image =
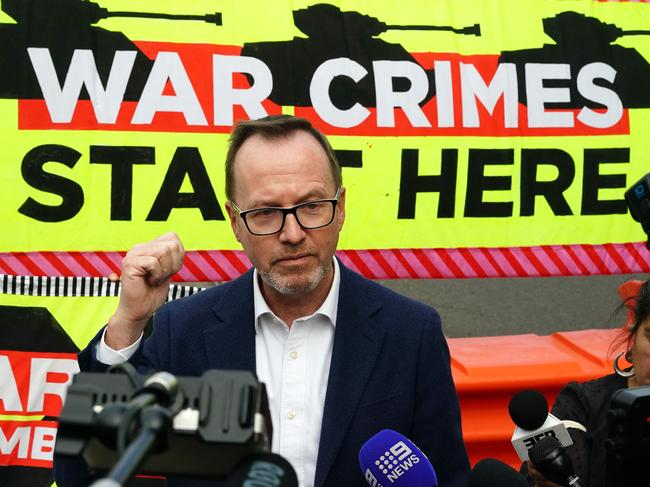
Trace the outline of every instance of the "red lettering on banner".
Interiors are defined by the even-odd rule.
[[[463,56],[456,53],[416,53],[412,56],[418,63],[407,63],[420,93],[426,88],[425,69],[436,73],[436,95],[421,106],[415,101],[391,91],[391,78],[399,75],[403,65],[393,65],[391,61],[381,61],[375,67],[376,107],[355,106],[344,110],[332,104],[327,93],[329,84],[343,68],[364,68],[349,59],[322,71],[312,85],[320,94],[313,107],[295,107],[295,114],[308,119],[327,134],[375,136],[563,136],[629,134],[629,115],[614,90],[605,89],[598,101],[604,108],[575,108],[563,110],[547,107],[545,80],[564,79],[561,65],[532,65],[525,77],[531,79],[527,106],[519,101],[516,70],[513,64],[499,63],[497,54]],[[234,120],[282,113],[281,107],[262,96],[271,90],[273,82],[269,69],[260,60],[240,56],[241,48],[236,46],[147,42],[136,42],[137,46],[155,62],[153,68],[139,101],[114,100],[115,92],[103,94],[108,104],[116,103],[117,114],[99,116],[92,101],[68,98],[63,103],[54,96],[49,107],[45,100],[18,100],[18,127],[24,130],[102,130],[213,133],[228,133]],[[572,76],[577,77],[582,73],[581,82],[586,91],[597,80],[616,75],[612,68],[602,63],[593,63]],[[39,50],[32,57],[32,63],[44,62],[39,69],[47,71],[48,50],[29,48]],[[88,57],[78,56],[78,66],[89,62]],[[251,84],[243,72],[248,72],[255,81]],[[568,87],[562,91],[568,97]]]
[[[58,423],[53,421],[0,421],[0,466],[23,466],[47,468],[51,468]]]
[[[0,377],[4,377],[0,385],[0,414],[19,415],[37,415],[58,416],[63,404],[68,386],[72,380],[73,375],[79,371],[76,355],[71,353],[40,353],[34,352],[0,351]]]

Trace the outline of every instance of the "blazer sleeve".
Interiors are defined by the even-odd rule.
[[[109,366],[97,360],[97,348],[102,338],[106,326],[104,325],[84,349],[78,353],[77,357],[79,366],[81,372],[105,372]],[[128,361],[142,374],[146,374],[159,369],[152,361],[150,357],[145,356],[145,346],[148,341],[149,335],[153,330],[154,323],[159,321],[157,315],[166,308],[162,307],[154,316],[148,325],[145,334],[138,347]]]
[[[449,349],[441,329],[440,317],[434,310],[422,326],[420,341],[417,376],[417,386],[413,426],[410,437],[427,455],[435,470],[439,485],[451,487],[463,487],[467,485],[470,467],[462,435],[460,410],[457,395],[451,374]]]

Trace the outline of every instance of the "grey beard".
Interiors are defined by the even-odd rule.
[[[279,293],[285,295],[293,295],[303,293],[308,293],[312,291],[321,283],[327,272],[327,266],[322,265],[316,268],[307,283],[299,285],[292,285],[284,284],[281,277],[272,272],[258,272],[263,281]]]

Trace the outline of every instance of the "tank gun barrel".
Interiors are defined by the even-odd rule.
[[[142,18],[173,20],[191,20],[202,21],[213,24],[218,26],[222,25],[222,15],[219,11],[212,14],[195,15],[187,14],[172,14],[162,13],[140,12],[117,11],[113,12],[103,9],[103,11],[100,18],[119,17]]]
[[[619,34],[619,36],[640,35],[650,35],[650,30],[621,30]]]
[[[194,15],[145,12],[119,11],[111,11],[95,2],[87,0],[48,0],[1,0],[1,9],[17,22],[29,22],[36,12],[47,18],[52,15],[57,18],[72,17],[76,23],[86,23],[93,24],[110,17],[122,17],[177,20],[187,20],[202,21],[219,26],[222,25],[222,14],[218,12],[207,14]]]
[[[450,31],[459,34],[481,36],[480,24],[473,24],[475,25],[458,28],[451,26],[416,25],[385,25],[385,30],[403,30],[426,31]]]

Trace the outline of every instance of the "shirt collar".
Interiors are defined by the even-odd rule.
[[[311,316],[320,314],[328,318],[332,325],[335,326],[336,322],[338,306],[340,282],[340,269],[337,259],[333,257],[333,261],[334,277],[329,291],[324,301],[321,305]],[[268,305],[263,296],[260,288],[258,271],[254,268],[253,275],[253,291],[255,324],[255,331],[259,334],[260,320],[261,316],[268,313],[277,318]]]

